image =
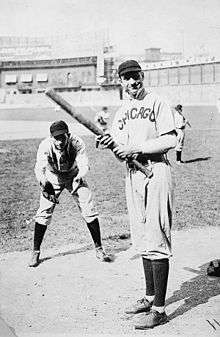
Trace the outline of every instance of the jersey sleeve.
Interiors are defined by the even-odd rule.
[[[79,173],[80,177],[84,177],[87,173],[89,169],[89,167],[88,156],[87,156],[85,144],[81,138],[76,136],[71,138],[72,144],[74,146],[76,153],[76,160],[75,158],[79,171]]]
[[[48,144],[46,140],[45,140],[41,142],[38,148],[36,161],[34,169],[37,181],[40,182],[44,179],[45,175],[46,168],[48,163],[48,157],[49,151]]]
[[[77,136],[72,136],[70,140],[74,149],[75,150],[77,155],[81,154],[85,152],[85,145],[84,141],[79,137]]]
[[[155,122],[158,135],[159,136],[168,133],[176,129],[175,123],[174,116],[172,111],[171,108],[167,102],[162,100],[156,99],[155,103],[154,104]]]

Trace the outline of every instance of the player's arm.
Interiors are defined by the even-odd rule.
[[[192,127],[189,121],[187,119],[186,121],[186,125],[187,125],[191,128]]]
[[[88,158],[86,152],[85,143],[78,137],[73,140],[73,144],[77,152],[76,159],[76,161],[78,169],[78,173],[74,180],[79,180],[85,176],[88,172],[89,168]]]
[[[166,134],[159,136],[158,138],[152,139],[140,144],[132,144],[128,146],[126,145],[120,145],[115,148],[114,151],[117,156],[122,159],[132,157],[138,154],[147,154],[164,153],[173,148],[176,146],[176,134],[175,130],[172,131]]]
[[[46,141],[43,141],[39,146],[37,154],[37,158],[34,171],[35,171],[36,178],[40,185],[41,190],[44,197],[45,198],[54,203],[59,203],[58,199],[56,198],[54,188],[52,184],[48,181],[45,174],[47,165],[48,163],[48,150]]]
[[[155,127],[158,135],[156,138],[150,139],[142,143],[138,144],[131,143],[129,146],[123,145],[118,146],[115,150],[115,154],[122,159],[132,157],[138,154],[147,154],[164,153],[176,146],[176,135],[174,117],[169,105],[169,104],[164,101],[161,101],[159,98],[155,97],[154,111],[155,119]]]
[[[35,174],[37,180],[41,185],[45,185],[46,180],[45,171],[46,173],[46,168],[48,164],[48,150],[45,141],[44,141],[40,143],[37,153],[36,163],[34,168]]]

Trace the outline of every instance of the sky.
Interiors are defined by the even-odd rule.
[[[112,43],[116,45],[117,49],[120,53],[137,53],[142,52],[147,48],[156,47],[161,48],[165,52],[184,52],[184,55],[189,56],[199,52],[200,50],[207,51],[212,55],[220,57],[220,0],[77,0],[0,0],[0,36],[51,36],[71,34],[76,36],[84,32],[107,31]]]

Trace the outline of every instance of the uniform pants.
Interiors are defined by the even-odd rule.
[[[91,223],[96,217],[97,219],[98,214],[94,208],[92,197],[92,194],[87,184],[86,180],[82,180],[79,187],[72,196],[76,203],[82,216],[86,223]],[[40,201],[40,205],[35,217],[35,221],[40,224],[46,226],[50,224],[52,217],[56,204],[55,204],[44,197],[41,192]],[[56,184],[52,184],[54,188],[56,197],[59,198],[62,191],[66,188],[70,193],[72,190],[72,178],[62,183]]]
[[[173,191],[170,167],[170,165],[164,162],[161,162],[153,164],[152,163],[153,177],[149,179],[142,173],[139,171],[128,170],[126,180],[126,192],[127,202],[130,224],[131,237],[133,248],[143,256],[149,259],[154,259],[169,258],[171,255],[171,235],[172,217]]]
[[[177,144],[175,148],[176,151],[180,151],[181,152],[183,148],[184,144],[185,136],[185,130],[183,129],[178,129],[177,134],[178,132],[177,137]]]

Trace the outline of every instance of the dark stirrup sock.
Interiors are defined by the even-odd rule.
[[[100,227],[98,218],[97,218],[90,223],[87,223],[87,225],[91,235],[96,248],[102,246],[101,242],[101,238]]]
[[[39,251],[40,249],[41,244],[43,240],[43,238],[47,228],[47,226],[43,225],[40,224],[36,222],[35,224],[34,235],[34,251]]]
[[[181,161],[181,156],[182,152],[180,151],[176,151],[176,159],[177,161]]]
[[[146,295],[151,296],[153,296],[155,294],[154,287],[153,271],[152,266],[152,261],[143,257],[142,259],[143,263],[145,277],[146,291]]]
[[[166,305],[165,304],[165,299],[166,295],[167,285],[169,270],[169,261],[166,257],[166,259],[152,260],[152,265],[154,281],[155,296],[153,305],[158,307]]]

